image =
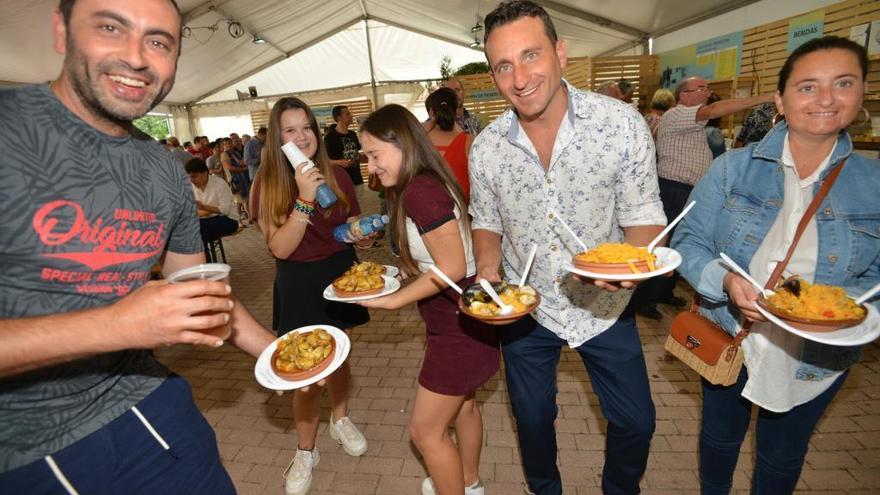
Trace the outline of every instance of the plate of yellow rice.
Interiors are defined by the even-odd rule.
[[[681,264],[682,258],[678,252],[670,248],[662,247],[655,248],[653,253],[648,253],[647,249],[623,243],[607,243],[598,246],[586,252],[574,256],[568,270],[573,273],[596,280],[613,281],[640,281],[671,272]]]
[[[853,299],[848,296],[842,287],[811,283],[805,280],[798,280],[800,287],[797,294],[780,286],[770,297],[758,299],[757,304],[777,317],[785,321],[790,325],[801,330],[816,332],[828,332],[860,324],[864,321],[867,315],[866,307],[855,303]]]

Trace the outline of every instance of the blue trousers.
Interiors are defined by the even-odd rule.
[[[835,380],[831,387],[814,399],[785,413],[773,413],[760,408],[756,424],[756,462],[753,476],[751,493],[755,495],[783,495],[793,493],[799,478],[812,432],[828,405],[837,393],[848,375],[848,371]],[[740,395],[749,376],[744,366],[736,383],[729,387],[717,386],[702,380],[703,401],[700,437],[700,465],[701,493],[706,494],[728,494],[732,487],[732,479],[739,455],[740,447],[750,424],[752,403]]]
[[[62,476],[78,494],[143,494],[218,495],[235,494],[235,489],[229,476],[221,464],[215,434],[194,403],[188,383],[180,376],[172,376],[135,407],[170,448],[165,449],[131,409],[104,427],[73,444],[51,455],[61,475],[56,474],[44,458],[13,470],[0,474],[0,494],[31,495],[65,495],[72,493],[62,485]]]
[[[639,481],[646,468],[650,443],[655,428],[655,409],[652,401],[642,347],[632,312],[627,310],[608,330],[575,348],[584,362],[603,414],[608,422],[605,461],[602,482],[603,492],[607,494],[639,494]],[[557,448],[554,422],[557,416],[557,368],[562,346],[567,343],[529,316],[500,331],[508,389],[517,426],[520,450],[529,487],[536,495],[557,495],[562,493],[562,482],[557,466]]]

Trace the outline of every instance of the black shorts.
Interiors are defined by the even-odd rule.
[[[356,304],[329,301],[323,298],[324,289],[351,267],[357,259],[352,248],[348,248],[322,260],[303,262],[276,260],[276,275],[273,293],[273,328],[279,336],[302,326],[324,324],[344,329],[367,323],[370,319],[367,309]]]

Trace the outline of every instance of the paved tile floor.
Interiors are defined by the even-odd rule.
[[[316,468],[310,494],[417,494],[426,471],[408,437],[407,427],[425,342],[423,324],[413,306],[398,311],[373,311],[370,323],[353,331],[350,415],[369,440],[369,451],[360,458],[349,457],[327,434],[329,411],[325,394],[317,445],[322,459]],[[214,350],[178,347],[158,351],[159,359],[190,380],[199,406],[215,429],[223,461],[241,494],[284,494],[282,472],[292,458],[296,444],[290,393],[280,397],[258,386],[253,377],[254,358],[230,346]],[[815,432],[797,493],[880,494],[880,346],[875,343],[866,347],[861,360]],[[647,472],[641,484],[645,494],[698,493],[697,450],[700,397],[698,376],[663,351],[663,345],[672,309],[660,306],[665,316],[661,322],[640,319],[639,324],[658,418]],[[559,367],[558,460],[567,494],[600,494],[605,425],[578,354],[565,349]],[[503,371],[488,382],[478,394],[486,427],[480,473],[489,495],[520,494],[523,477]],[[224,241],[236,294],[264,325],[270,326],[274,267],[259,231],[253,226]],[[734,492],[746,494],[754,461],[752,433],[748,434],[735,477]],[[379,248],[361,252],[364,259],[394,263],[385,240]],[[365,212],[379,211],[375,193],[359,190]]]

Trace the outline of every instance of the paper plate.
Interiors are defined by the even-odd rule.
[[[858,325],[849,327],[834,331],[812,332],[795,328],[755,303],[755,308],[771,322],[783,329],[809,340],[825,344],[839,346],[854,346],[867,344],[880,337],[880,313],[870,304],[866,305],[868,313],[865,321]]]
[[[347,357],[350,350],[350,341],[347,335],[340,329],[327,325],[310,325],[293,330],[284,335],[292,333],[300,333],[312,331],[318,328],[322,328],[332,335],[336,343],[336,348],[333,360],[326,368],[316,375],[307,379],[298,381],[289,381],[281,378],[273,372],[270,362],[271,357],[276,348],[277,339],[264,349],[257,361],[254,370],[256,380],[263,387],[274,390],[291,390],[304,387],[315,383],[327,377],[340,367]]]
[[[332,284],[328,285],[323,292],[323,297],[328,300],[339,302],[353,302],[381,297],[395,292],[400,289],[400,281],[393,277],[383,273],[382,277],[385,283],[385,287],[383,291],[376,293],[362,296],[342,297],[338,297],[335,293]]]
[[[767,299],[760,297],[756,301],[756,305],[767,311],[794,328],[809,332],[832,332],[864,323],[867,316],[867,311],[861,317],[830,320],[824,320],[792,316],[770,305]],[[861,307],[867,309],[866,305],[862,304]]]
[[[682,263],[682,257],[678,252],[670,248],[662,247],[657,247],[654,251],[657,257],[656,269],[645,273],[634,273],[616,274],[595,272],[578,268],[570,261],[566,268],[569,272],[593,279],[605,281],[640,281],[644,280],[668,273],[676,269]]]

